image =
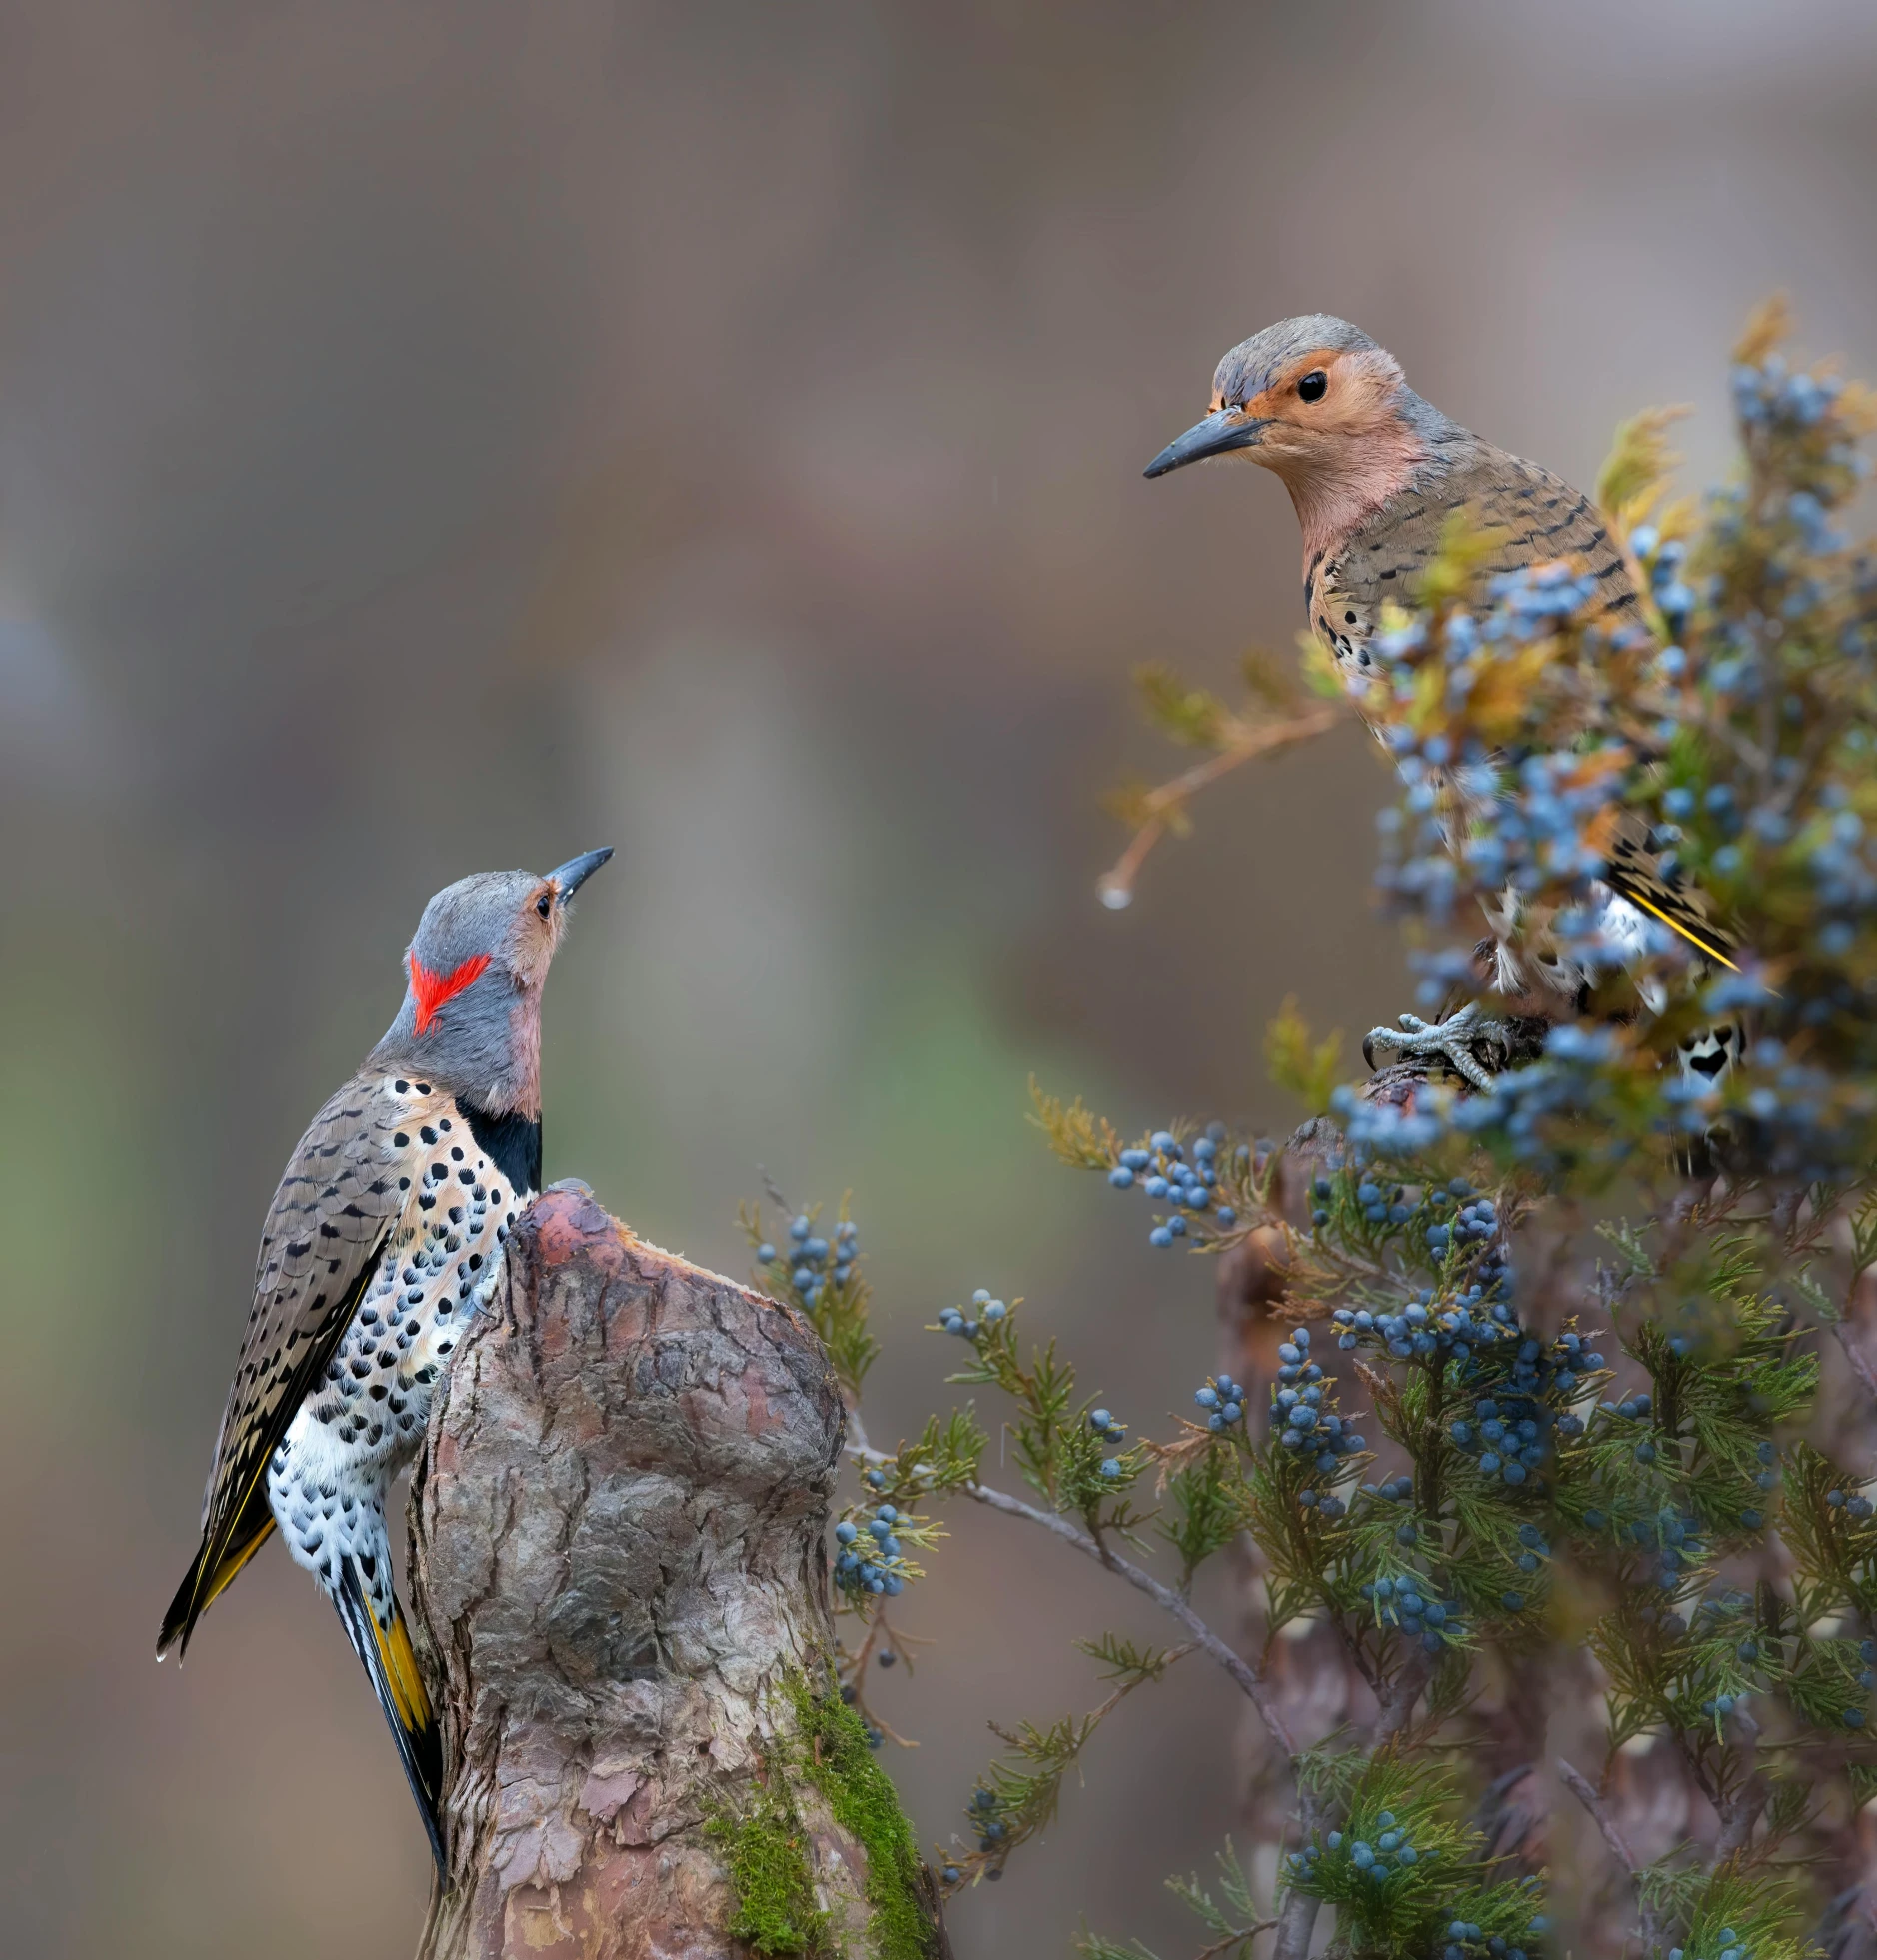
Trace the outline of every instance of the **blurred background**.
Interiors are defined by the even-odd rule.
[[[1126,675],[1149,658],[1223,686],[1246,645],[1287,647],[1300,623],[1295,522],[1278,485],[1250,469],[1142,482],[1141,466],[1203,409],[1216,357],[1270,319],[1317,308],[1357,318],[1449,413],[1586,483],[1619,416],[1683,400],[1692,480],[1725,462],[1726,347],[1754,299],[1787,285],[1807,344],[1877,369],[1877,14],[1862,0],[1111,4],[169,6],[44,1],[0,8],[0,1921],[19,1956],[406,1955],[421,1923],[428,1861],[377,1712],[331,1615],[276,1546],[216,1608],[181,1672],[150,1660],[159,1615],[187,1559],[266,1202],[303,1121],[390,1021],[422,902],[461,873],[617,845],[549,989],[547,1175],[580,1175],[648,1238],[742,1273],[734,1209],[766,1167],[797,1200],[853,1188],[888,1343],[868,1409],[877,1442],[918,1426],[953,1354],[919,1327],[977,1285],[1026,1298],[1124,1420],[1163,1423],[1212,1361],[1211,1266],[1150,1254],[1143,1210],[1055,1166],[1023,1120],[1028,1072],[1137,1126],[1184,1112],[1288,1124],[1257,1047],[1283,994],[1354,1032],[1412,1002],[1394,938],[1366,897],[1379,766],[1354,730],[1229,781],[1116,915],[1093,892],[1122,839],[1097,802],[1114,778],[1180,762],[1134,724]],[[1062,1954],[1078,1921],[1176,1952],[1192,1943],[1161,1877],[1207,1865],[1233,1801],[1233,1691],[1193,1663],[1105,1729],[1047,1844],[952,1911],[960,1956]],[[1076,1632],[1164,1633],[1037,1535],[970,1514],[901,1619],[937,1642],[915,1680],[882,1679],[881,1711],[924,1746],[892,1760],[924,1840],[947,1836],[998,1721],[1051,1718],[1099,1698]]]

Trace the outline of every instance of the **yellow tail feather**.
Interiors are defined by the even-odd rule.
[[[393,1622],[389,1628],[380,1628],[374,1614],[367,1615],[384,1669],[384,1674],[399,1720],[408,1730],[423,1731],[433,1727],[433,1715],[403,1615],[394,1608]]]
[[[1682,922],[1672,917],[1625,882],[1616,886],[1620,895],[1649,913],[1714,961],[1736,974],[1740,971],[1737,965],[1715,946],[1706,941]]]
[[[211,1578],[207,1589],[196,1610],[198,1618],[232,1582],[266,1542],[277,1526],[271,1513],[266,1522],[249,1541],[226,1557]]]

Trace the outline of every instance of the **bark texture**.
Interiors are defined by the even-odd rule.
[[[574,1960],[687,1960],[772,1950],[909,1960],[944,1951],[933,1891],[892,1791],[833,1689],[824,1531],[844,1427],[840,1393],[813,1328],[790,1310],[636,1239],[578,1186],[556,1186],[528,1212],[510,1240],[504,1286],[464,1342],[433,1421],[411,1501],[411,1582],[445,1733],[450,1886],[434,1895],[421,1960],[517,1955]]]

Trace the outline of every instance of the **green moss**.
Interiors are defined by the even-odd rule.
[[[875,1960],[931,1960],[938,1945],[921,1893],[922,1865],[909,1824],[892,1783],[869,1748],[864,1723],[833,1693],[817,1698],[800,1678],[789,1683],[806,1750],[803,1771],[828,1803],[835,1818],[867,1853],[866,1897],[872,1910],[868,1934]]]
[[[784,1778],[772,1775],[771,1787],[761,1792],[756,1808],[740,1816],[723,1811],[709,1820],[706,1831],[721,1846],[733,1893],[734,1912],[726,1930],[761,1956],[804,1956],[817,1960],[831,1952],[827,1916],[816,1903],[807,1836]]]

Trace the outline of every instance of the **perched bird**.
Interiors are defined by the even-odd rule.
[[[1312,629],[1362,708],[1384,603],[1412,604],[1419,577],[1438,553],[1451,515],[1465,510],[1489,539],[1481,574],[1508,572],[1564,559],[1577,560],[1595,582],[1594,618],[1611,629],[1639,618],[1639,596],[1629,559],[1589,497],[1548,471],[1483,441],[1408,388],[1397,360],[1361,330],[1332,315],[1308,315],[1277,323],[1237,345],[1217,364],[1209,413],[1157,455],[1144,473],[1150,479],[1203,459],[1239,454],[1277,474],[1289,491],[1303,532],[1303,593]],[[1689,942],[1703,959],[1730,965],[1730,940],[1705,899],[1676,869],[1663,869],[1644,816],[1619,812],[1604,877],[1605,937],[1641,951],[1647,913]],[[1479,1054],[1505,1056],[1505,1032],[1469,1002],[1436,1024],[1403,1014],[1401,1029],[1375,1028],[1364,1045],[1443,1062],[1476,1087],[1491,1081]],[[1541,1021],[1582,1005],[1584,975],[1556,959],[1521,960],[1504,930],[1482,946],[1490,980],[1521,1019]],[[1716,1026],[1689,1038],[1681,1055],[1682,1071],[1711,1082],[1738,1051],[1739,1030]]]
[[[541,1182],[540,1011],[543,984],[577,890],[613,854],[601,848],[540,877],[519,871],[468,876],[431,899],[405,957],[407,987],[396,1019],[355,1075],[319,1110],[288,1164],[263,1227],[253,1302],[205,1493],[200,1547],[163,1620],[157,1652],[188,1642],[199,1618],[278,1526],[291,1553],[333,1602],[382,1706],[441,1870],[440,1738],[394,1586],[385,1504],[390,1481],[417,1455],[438,1381],[472,1318],[494,1288],[508,1231]]]

